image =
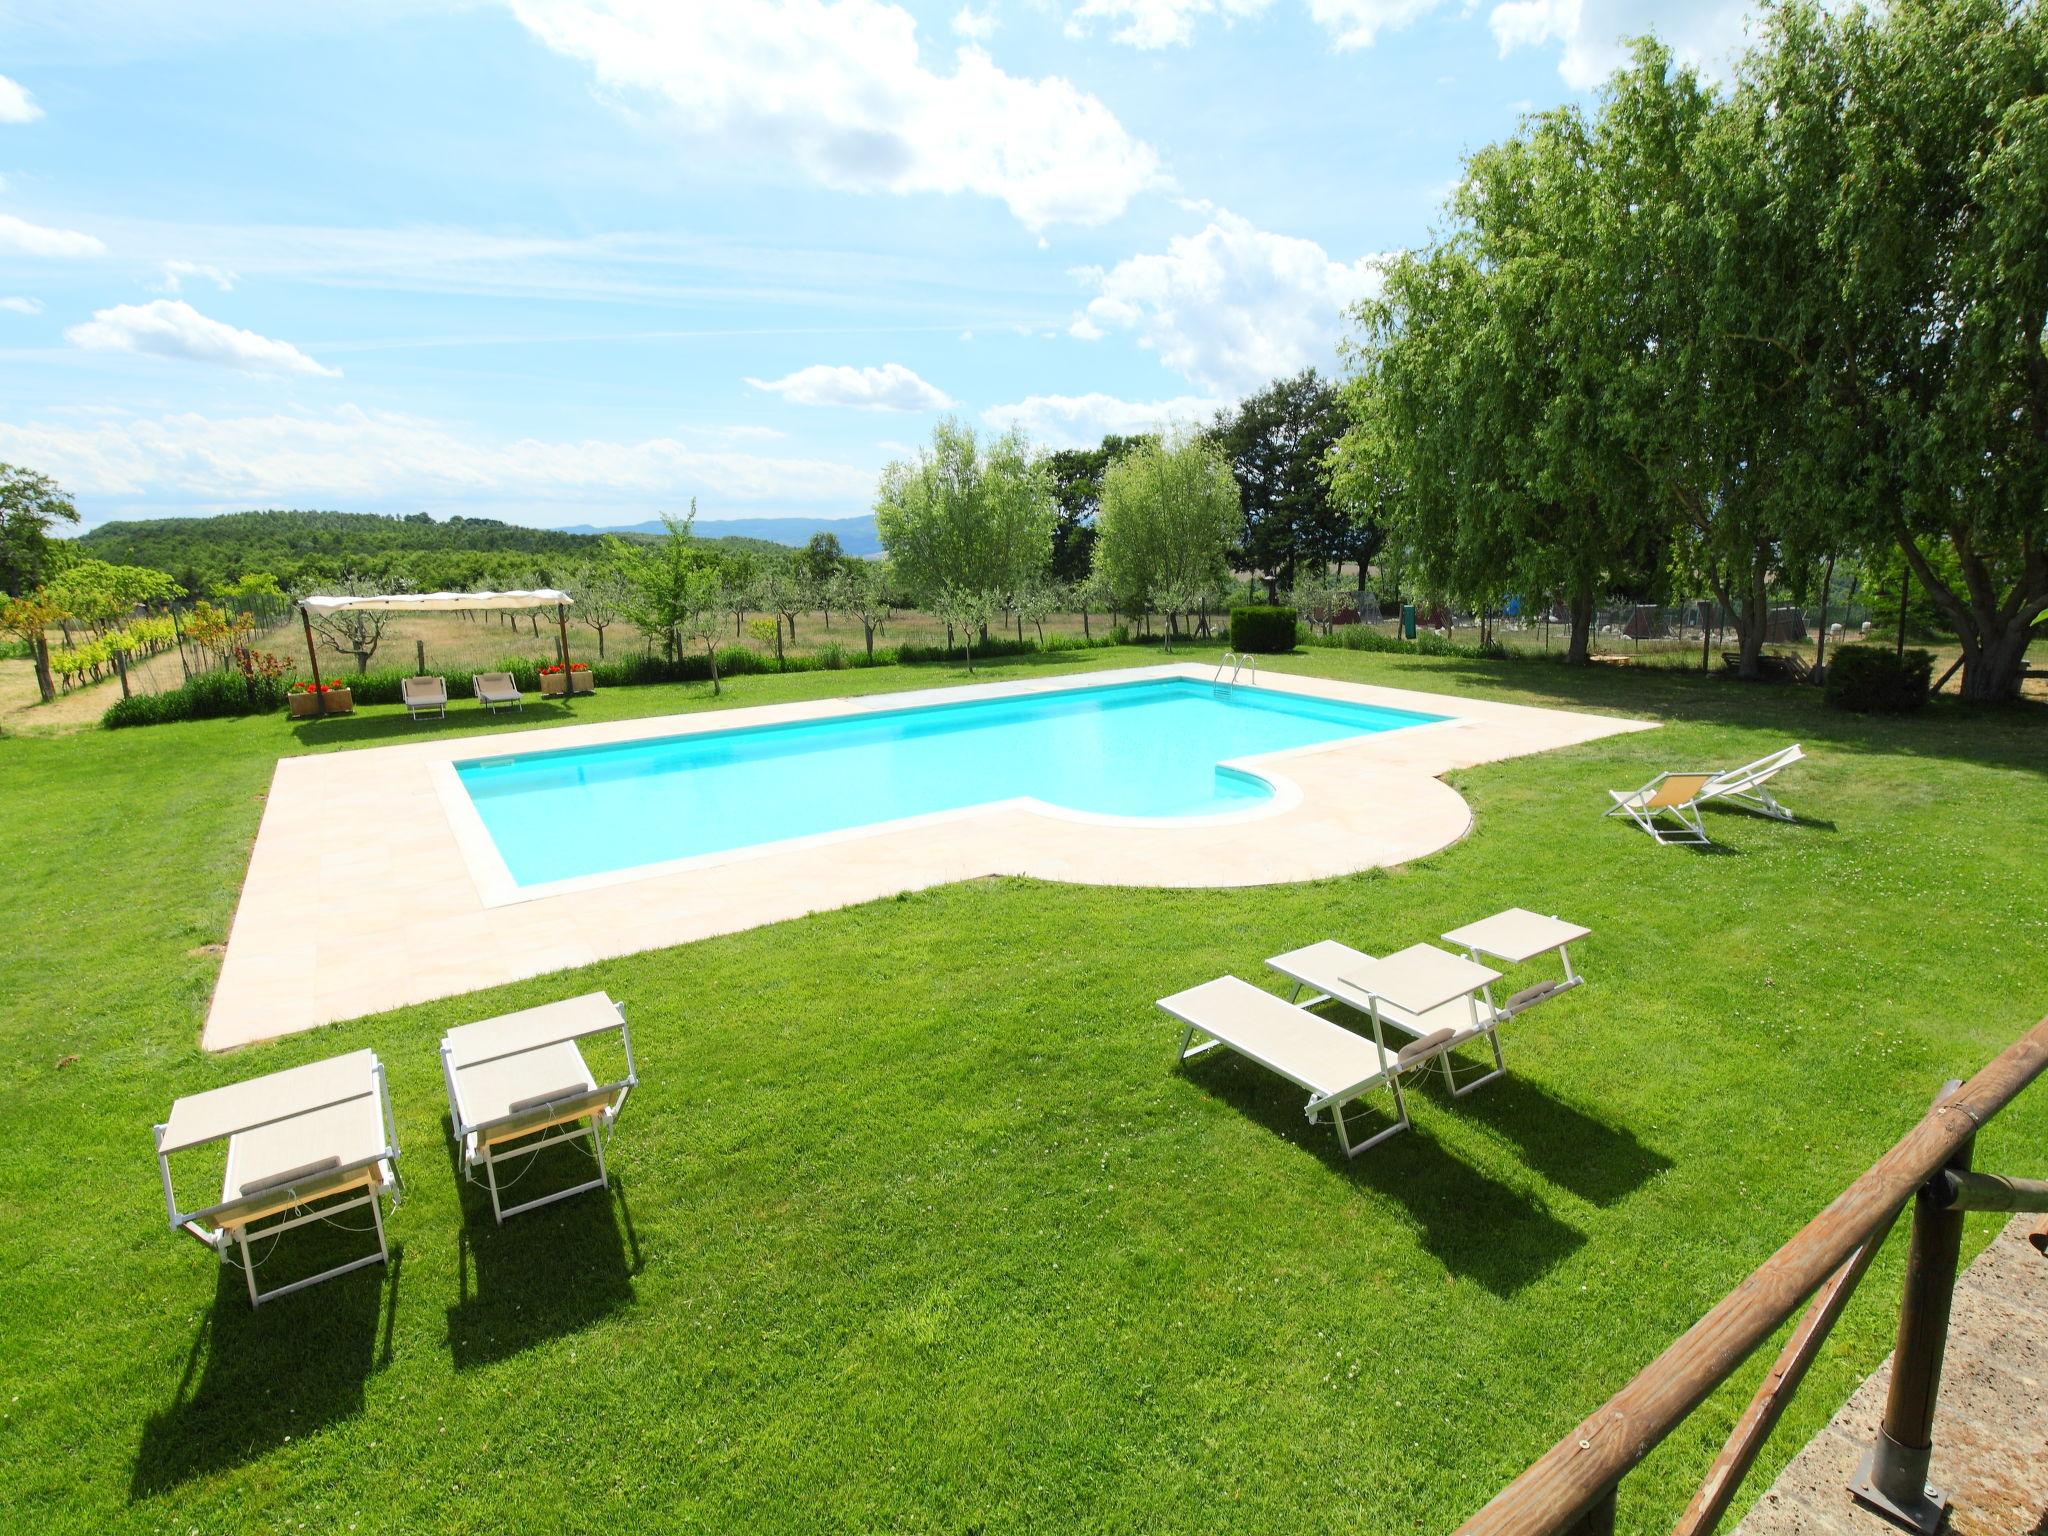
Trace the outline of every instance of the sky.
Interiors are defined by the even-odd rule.
[[[1525,112],[1594,96],[1628,36],[1652,29],[1712,75],[1741,47],[1751,9],[1724,0],[428,0],[282,6],[273,0],[0,0],[0,460],[56,475],[85,522],[272,506],[495,517],[542,526],[633,523],[698,502],[700,518],[860,515],[879,474],[949,412],[985,431],[1019,425],[1047,447],[1195,420],[1300,367],[1336,368],[1345,307],[1373,291],[1381,258],[1428,239],[1466,154],[1513,131]]]

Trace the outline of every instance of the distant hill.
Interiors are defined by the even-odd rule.
[[[552,580],[599,555],[604,543],[599,530],[537,529],[490,519],[458,516],[438,522],[425,514],[399,516],[321,511],[271,510],[205,516],[107,522],[83,534],[75,541],[82,553],[116,563],[146,566],[165,571],[198,596],[253,570],[271,573],[284,585],[354,576],[405,583],[419,590],[467,590],[524,585],[536,578]],[[864,517],[841,525],[797,519],[761,519],[702,523],[697,530],[698,539],[728,552],[763,552],[788,544],[801,545],[818,527],[846,531],[873,543],[873,519]],[[631,529],[606,530],[633,542],[664,534],[663,524],[654,521]],[[801,530],[801,535],[769,540],[754,529]]]
[[[704,539],[737,538],[763,541],[801,548],[817,532],[830,532],[839,539],[843,553],[856,556],[873,556],[882,552],[872,513],[855,517],[831,519],[777,518],[749,518],[701,520],[694,526],[697,536]],[[560,531],[575,534],[605,533],[661,535],[665,529],[658,519],[626,526],[603,528],[592,525],[576,525]]]

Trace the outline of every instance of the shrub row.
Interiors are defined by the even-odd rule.
[[[102,717],[102,724],[110,729],[192,720],[270,713],[285,707],[285,686],[280,680],[247,679],[238,671],[213,671],[196,674],[176,689],[152,695],[138,694],[115,702]]]
[[[1303,635],[1301,643],[1311,647],[1474,659],[1502,659],[1508,654],[1505,647],[1497,642],[1490,645],[1457,642],[1424,630],[1412,641],[1363,625],[1338,627],[1328,636]]]
[[[1824,697],[1830,706],[1853,711],[1902,714],[1917,711],[1928,701],[1934,657],[1929,651],[1909,648],[1901,655],[1878,644],[1849,644],[1830,651],[1824,678]]]

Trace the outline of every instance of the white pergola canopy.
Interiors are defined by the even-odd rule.
[[[350,610],[398,612],[453,612],[458,611],[528,609],[573,604],[570,595],[555,588],[498,592],[398,594],[384,595],[313,595],[300,600],[298,606],[307,613],[321,615]]]

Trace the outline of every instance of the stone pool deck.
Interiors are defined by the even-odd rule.
[[[1650,722],[1291,676],[1261,678],[1262,689],[1453,717],[1433,724],[1243,760],[1277,790],[1259,809],[1208,818],[1154,821],[1087,816],[1020,800],[523,891],[512,885],[453,775],[454,762],[876,712],[973,698],[1010,697],[1168,677],[1210,681],[1211,667],[1172,665],[517,732],[437,735],[414,744],[283,759],[274,776],[202,1040],[216,1051],[355,1017],[968,878],[1007,874],[1100,885],[1217,887],[1306,881],[1408,862],[1457,841],[1471,825],[1470,809],[1438,776],[1456,769],[1655,727]]]

